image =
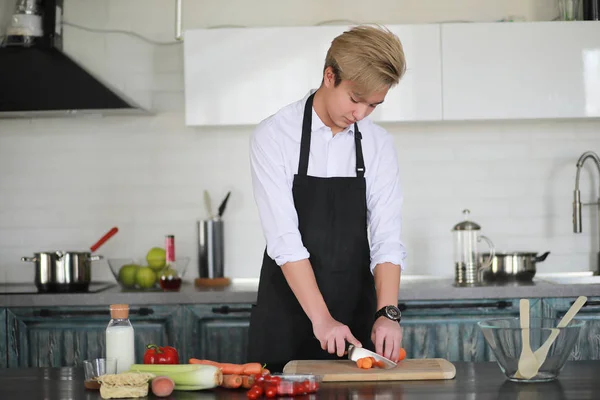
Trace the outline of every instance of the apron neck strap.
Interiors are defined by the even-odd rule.
[[[301,144],[299,164],[298,171],[298,175],[303,176],[307,175],[310,150],[312,123],[312,113],[313,103],[315,92],[309,96],[305,105],[303,118]],[[357,177],[363,178],[365,173],[365,168],[361,142],[362,136],[361,132],[359,131],[357,123],[354,123],[354,133],[356,157],[356,171]]]
[[[315,92],[309,96],[305,105],[304,112],[302,128],[302,132],[300,154],[298,173],[301,176],[307,176],[309,158],[311,137],[312,123],[312,109]]]
[[[364,178],[365,171],[365,167],[362,149],[362,145],[361,141],[362,139],[362,135],[360,131],[356,122],[354,124],[355,152],[356,150],[356,171],[357,177]]]

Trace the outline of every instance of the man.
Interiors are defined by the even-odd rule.
[[[257,301],[251,315],[248,360],[266,363],[271,371],[280,371],[287,362],[294,359],[324,359],[344,356],[347,343],[368,348],[396,362],[401,346],[402,330],[399,324],[400,313],[397,307],[400,274],[407,253],[400,239],[402,198],[396,155],[392,138],[386,131],[365,118],[384,100],[389,89],[398,84],[406,69],[402,45],[396,36],[383,27],[358,26],[334,39],[327,53],[321,86],[301,100],[285,107],[259,124],[251,139],[251,164],[254,193],[266,241]]]

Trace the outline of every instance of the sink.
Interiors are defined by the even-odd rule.
[[[552,283],[557,284],[600,284],[600,276],[588,275],[590,276],[572,276],[552,277],[542,278],[541,280]]]

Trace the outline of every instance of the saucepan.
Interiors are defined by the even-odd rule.
[[[97,249],[118,232],[118,228],[114,227],[109,231],[103,237],[90,248],[90,251],[53,251],[35,252],[33,257],[22,257],[21,260],[25,262],[33,262],[36,268],[35,273],[35,284],[39,292],[44,293],[71,292],[84,292],[88,291],[91,280],[91,263],[102,259],[103,255],[92,255]]]
[[[480,262],[483,266],[483,261],[491,257],[491,264],[486,268],[481,268],[479,272],[480,279],[484,282],[508,282],[512,281],[525,282],[531,282],[536,273],[536,264],[545,260],[550,253],[549,251],[539,255],[535,252],[495,252],[494,256],[489,253],[484,253],[480,254]]]

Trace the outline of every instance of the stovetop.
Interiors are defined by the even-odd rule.
[[[36,294],[40,295],[55,294],[55,295],[60,293],[40,293],[37,288],[35,284],[31,283],[0,283],[0,295],[7,294]],[[95,283],[90,283],[88,291],[82,293],[97,293],[108,289],[116,285],[110,282],[93,282]],[[73,294],[68,292],[63,294]]]

